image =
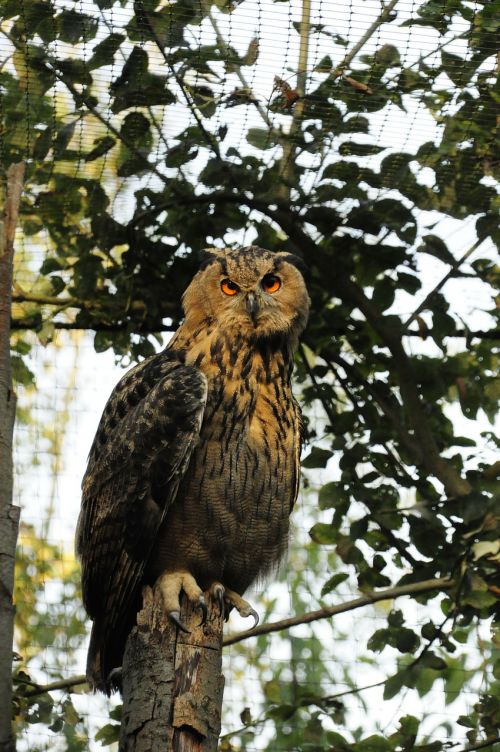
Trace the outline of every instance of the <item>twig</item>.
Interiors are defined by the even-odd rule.
[[[339,605],[328,607],[279,621],[261,625],[255,628],[226,638],[223,643],[224,647],[235,644],[249,638],[284,630],[302,624],[309,623],[360,608],[379,601],[388,600],[403,596],[435,590],[447,590],[455,586],[455,581],[448,578],[437,578],[378,591],[374,591],[355,599]]]
[[[478,239],[462,256],[453,263],[447,273],[429,293],[426,297],[404,324],[404,329],[407,329],[409,326],[427,306],[433,297],[445,284],[453,275],[466,259],[484,242],[485,238],[483,237]]]
[[[318,399],[319,399],[333,428],[336,416],[333,412],[329,403],[322,395],[321,384],[319,384],[313,371],[309,364],[303,345],[300,345],[300,354],[308,375],[316,389]]]
[[[326,696],[320,699],[327,703],[338,698],[349,695],[353,694],[357,694],[368,689],[375,688],[383,685],[387,682],[387,678],[377,682],[362,686],[363,687],[356,687],[352,689],[343,691],[335,694]]]
[[[302,10],[300,26],[300,37],[299,58],[297,72],[297,90],[298,98],[293,113],[289,131],[282,139],[282,154],[279,167],[279,173],[283,182],[278,189],[280,198],[286,201],[290,199],[290,192],[293,181],[294,183],[295,154],[294,139],[298,131],[304,111],[304,98],[306,91],[309,44],[311,5],[311,0],[302,0]]]
[[[23,697],[34,697],[51,691],[65,689],[70,689],[71,687],[88,684],[87,677],[84,675],[77,675],[68,679],[55,681],[44,685],[35,685],[34,689],[28,691],[22,694]]]
[[[14,285],[14,289],[18,291],[12,294],[12,301],[19,303],[32,302],[41,305],[47,305],[61,307],[73,307],[82,309],[99,308],[99,303],[96,301],[90,303],[77,298],[40,295],[35,293],[31,293],[21,290],[18,285]]]
[[[53,327],[57,330],[107,332],[118,332],[127,331],[133,334],[153,335],[164,332],[175,332],[178,326],[160,323],[156,326],[147,326],[136,324],[132,321],[126,321],[120,324],[107,324],[100,322],[90,322],[85,325],[75,322],[51,321]],[[41,325],[41,321],[26,320],[11,320],[11,331],[39,330]]]
[[[500,736],[496,737],[471,746],[469,746],[457,752],[472,752],[489,747],[499,742],[500,742]]]
[[[137,16],[140,9],[141,18],[144,22],[155,44],[172,74],[184,98],[189,109],[196,121],[198,126],[210,148],[212,149],[217,157],[222,159],[218,143],[207,130],[202,122],[202,118],[198,112],[195,104],[187,91],[183,81],[177,72],[169,59],[161,42],[148,16],[148,14],[144,6],[143,0],[138,0],[135,4],[135,12]]]
[[[215,33],[217,42],[222,49],[227,52],[228,46],[221,32],[217,22],[213,15],[210,7],[210,3],[206,3],[205,5],[207,16],[210,21]],[[256,99],[253,99],[252,102],[255,106],[264,123],[270,128],[274,127],[266,111]],[[240,66],[235,66],[235,72],[244,89],[251,89],[243,73]]]
[[[397,4],[398,0],[392,0],[388,4],[384,6],[380,14],[370,26],[365,33],[345,56],[339,65],[335,69],[331,75],[336,78],[342,75],[344,71],[350,64],[354,58],[369,40],[377,30],[380,25],[386,21],[389,15]]]

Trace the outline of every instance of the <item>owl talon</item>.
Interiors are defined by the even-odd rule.
[[[179,598],[182,591],[184,592],[191,604],[200,608],[202,612],[202,619],[200,626],[205,623],[207,619],[208,611],[201,589],[192,575],[186,569],[174,572],[164,572],[156,581],[155,587],[160,591],[163,602],[164,608],[170,619],[174,623],[184,632],[189,634],[190,630],[185,625],[180,618],[181,607]]]
[[[224,598],[225,588],[221,583],[215,582],[210,589],[210,594],[215,601],[219,609],[219,616],[224,616],[227,621],[227,616],[226,603]]]
[[[171,611],[169,615],[170,620],[182,631],[187,634],[190,634],[190,630],[186,626],[180,619],[180,612],[176,611]]]
[[[122,692],[122,674],[123,676],[122,665],[111,670],[107,677],[106,681],[106,685],[111,688]]]
[[[250,608],[250,612],[248,615],[253,617],[254,621],[254,625],[250,628],[252,629],[256,628],[259,622],[260,618],[258,613],[252,608],[251,610]]]
[[[259,616],[256,610],[237,593],[224,587],[220,582],[214,582],[210,590],[211,595],[215,600],[219,607],[221,616],[227,621],[229,617],[232,607],[236,608],[240,615],[245,618],[249,616],[253,616],[254,622],[252,629],[258,625],[259,621]]]
[[[203,625],[207,622],[208,616],[208,609],[203,596],[200,596],[198,604],[202,612],[202,618],[198,626],[202,626]]]

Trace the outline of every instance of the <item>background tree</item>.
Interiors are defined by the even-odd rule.
[[[242,710],[242,730],[226,733],[224,746],[343,750],[444,749],[448,738],[459,739],[456,725],[434,729],[427,709],[420,718],[406,714],[388,730],[367,711],[363,722],[353,711],[381,690],[385,699],[433,695],[438,686],[449,701],[465,691],[476,694],[466,707],[458,702],[464,747],[497,743],[500,724],[498,642],[492,619],[498,615],[498,501],[494,496],[499,467],[491,458],[499,443],[485,421],[494,422],[498,405],[498,311],[493,301],[499,273],[492,259],[498,244],[498,65],[500,2],[476,2],[360,3],[361,12],[377,11],[359,34],[353,22],[344,38],[332,10],[311,4],[182,0],[165,4],[142,0],[124,8],[111,0],[86,1],[75,8],[39,0],[2,5],[2,156],[4,165],[27,158],[27,183],[21,215],[24,245],[45,247],[43,262],[28,261],[29,285],[18,275],[14,289],[15,358],[23,377],[34,331],[46,345],[58,329],[93,330],[96,351],[112,348],[124,361],[149,355],[180,320],[180,295],[197,266],[200,249],[213,244],[251,242],[301,255],[309,266],[313,313],[297,365],[297,380],[307,407],[309,447],[304,460],[308,487],[300,519],[310,527],[310,543],[291,553],[289,582],[293,612],[302,613],[381,588],[415,589],[408,604],[398,600],[375,631],[367,626],[355,668],[335,651],[343,635],[335,620],[293,629],[237,647],[247,666],[257,663],[263,694],[259,709]],[[439,125],[425,141],[411,131],[397,149],[382,134],[392,118],[410,132],[417,106]],[[483,316],[471,315],[452,291],[476,290]],[[272,32],[285,34],[282,56],[260,16],[274,12]],[[372,682],[384,689],[363,690],[360,666],[371,666]],[[267,650],[276,649],[288,659],[282,664],[268,663]],[[441,273],[429,283],[428,258]],[[421,54],[414,54],[414,39],[423,40]],[[113,739],[111,726],[100,738]],[[324,691],[342,683],[342,691]]]

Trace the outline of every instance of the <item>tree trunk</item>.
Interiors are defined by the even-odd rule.
[[[186,634],[176,628],[165,616],[161,599],[147,586],[143,592],[143,610],[138,614],[137,622],[128,639],[123,662],[123,708],[119,752],[216,752],[220,730],[224,678],[221,673],[223,620],[217,605],[208,601],[208,620],[200,626],[201,612],[182,599],[181,619],[191,632]]]
[[[13,636],[15,608],[13,604],[14,566],[20,509],[12,504],[13,482],[12,442],[16,403],[16,399],[12,386],[10,354],[10,329],[14,244],[15,231],[24,175],[24,163],[12,164],[7,172],[6,188],[3,194],[3,207],[0,219],[0,752],[13,752],[15,748],[11,719],[12,711],[12,676]]]

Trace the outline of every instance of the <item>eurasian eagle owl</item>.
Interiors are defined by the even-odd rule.
[[[211,589],[221,601],[236,607],[244,615],[257,615],[241,597],[258,576],[265,575],[281,558],[287,546],[290,514],[298,492],[301,437],[301,413],[290,388],[293,354],[308,317],[309,300],[298,257],[252,246],[236,250],[211,249],[182,297],[185,319],[165,350],[134,366],[119,382],[106,405],[90,452],[77,533],[77,550],[82,564],[83,602],[93,622],[87,672],[94,687],[107,690],[109,673],[121,664],[124,646],[140,605],[142,584],[156,584],[162,593],[165,609],[180,628],[180,591],[205,610],[203,591]]]

